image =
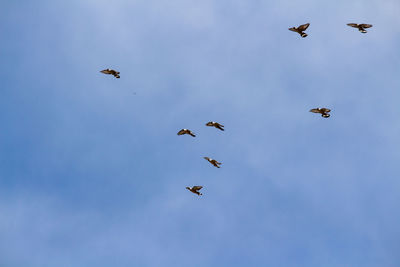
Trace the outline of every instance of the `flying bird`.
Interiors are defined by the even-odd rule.
[[[107,69],[100,71],[100,72],[104,74],[112,75],[116,78],[120,78],[120,72],[116,71],[112,69]]]
[[[224,127],[223,129],[224,126],[216,122],[209,122],[205,125],[208,126],[214,127],[223,131],[224,131]]]
[[[358,30],[362,33],[366,33],[368,32],[364,29],[366,28],[370,28],[374,25],[368,24],[360,24],[352,23],[348,23],[347,25],[354,28],[358,28]]]
[[[315,109],[311,109],[310,112],[322,114],[320,115],[325,118],[329,118],[330,116],[329,112],[331,111],[330,109],[326,108],[313,108]]]
[[[215,160],[208,157],[204,157],[204,159],[205,159],[209,162],[214,166],[218,168],[220,168],[219,164],[220,165],[223,164]]]
[[[296,27],[289,28],[290,31],[293,31],[298,33],[304,38],[308,36],[304,31],[309,27],[310,23],[305,23],[307,24],[300,25],[300,26],[296,28]]]
[[[203,194],[198,191],[200,190],[204,187],[202,186],[194,186],[192,187],[186,187],[186,189],[187,189],[193,193],[199,195],[199,196]]]
[[[181,129],[177,134],[177,135],[181,135],[188,134],[192,136],[193,137],[197,136],[193,133],[193,132],[188,129]]]

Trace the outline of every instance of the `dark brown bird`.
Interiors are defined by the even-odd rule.
[[[204,159],[206,159],[208,161],[214,166],[218,168],[220,168],[219,164],[220,165],[223,164],[215,160],[208,157],[204,157]]]
[[[326,108],[313,108],[315,109],[311,109],[310,112],[322,114],[320,115],[325,118],[329,118],[330,116],[329,112],[331,111],[330,109]]]
[[[289,28],[290,31],[293,31],[298,33],[304,38],[308,36],[304,31],[309,27],[310,23],[305,23],[307,24],[300,25],[300,26],[296,28],[296,27]]]
[[[368,32],[364,29],[366,28],[370,28],[374,25],[368,24],[360,24],[352,23],[348,23],[347,25],[354,28],[358,28],[358,30],[362,33],[366,33]]]
[[[188,129],[182,129],[176,134],[179,135],[183,135],[188,134],[192,136],[193,137],[197,136],[196,135]]]
[[[224,131],[224,127],[223,129],[224,126],[216,122],[209,122],[205,125],[208,126],[214,127],[223,131]]]
[[[199,195],[199,196],[203,194],[198,191],[200,190],[204,187],[202,186],[194,186],[192,187],[186,187],[186,189],[187,189],[193,193]]]
[[[100,72],[104,74],[112,75],[116,78],[120,78],[120,72],[116,71],[112,69],[107,69],[100,71]]]

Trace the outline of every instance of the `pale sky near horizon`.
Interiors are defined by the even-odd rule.
[[[27,1],[4,1],[0,10],[0,70],[0,267],[204,266],[361,266],[400,267],[400,193],[400,26],[400,2],[396,0],[307,1],[146,0],[115,0]],[[305,39],[287,29],[307,22],[311,23]],[[365,35],[345,25],[349,22],[374,24]],[[316,106],[332,108],[329,120],[308,111]],[[193,185],[203,185],[203,196],[198,197],[184,188]],[[99,73],[105,67],[121,71],[121,79]],[[207,121],[217,121],[226,126],[224,132],[205,126]],[[206,155],[223,163],[218,170],[204,160]],[[190,128],[197,137],[175,135],[182,128]]]

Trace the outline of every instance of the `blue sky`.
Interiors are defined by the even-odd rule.
[[[0,267],[178,266],[400,266],[400,232],[399,227],[400,155],[400,53],[400,4],[397,0],[335,1],[218,1],[214,0],[134,1],[115,0],[27,1],[6,1],[0,10],[1,56],[0,121]],[[332,108],[332,116],[327,120],[308,112],[311,108],[323,106]],[[310,22],[307,39],[287,30],[287,28]],[[345,25],[350,22],[374,24],[365,35]],[[121,72],[121,80],[98,73],[105,68],[115,68]],[[184,188],[193,185],[203,185],[203,196],[199,198]],[[225,125],[226,131],[222,132],[203,125],[209,121],[217,121]],[[181,128],[189,128],[197,134],[196,138],[175,135]],[[214,168],[204,160],[203,155],[223,162],[221,169]]]

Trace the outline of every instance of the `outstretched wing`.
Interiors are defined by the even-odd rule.
[[[192,190],[197,191],[202,189],[204,187],[202,186],[194,186],[193,185]]]
[[[206,126],[213,126],[213,123],[212,122],[208,122],[207,124],[206,122]]]
[[[216,128],[222,131],[224,131],[224,128],[221,128],[224,126],[219,126],[221,125],[217,126],[216,127]]]
[[[363,28],[369,28],[373,26],[374,25],[368,24],[361,24],[359,25]]]
[[[313,108],[315,109],[311,109],[310,112],[317,113],[321,113],[321,111],[317,108]]]
[[[309,27],[310,23],[305,23],[307,24],[300,25],[298,28],[299,31],[304,31]]]
[[[100,73],[106,74],[110,74],[112,73],[108,70],[106,69],[99,72],[102,72]]]
[[[297,29],[294,27],[287,29],[291,31],[297,32]]]
[[[331,110],[327,108],[322,108],[321,111],[324,112],[330,112]]]
[[[354,23],[348,23],[347,25],[351,27],[358,28],[358,24]]]
[[[177,135],[181,135],[186,134],[186,130],[184,129],[180,130],[177,134]]]

